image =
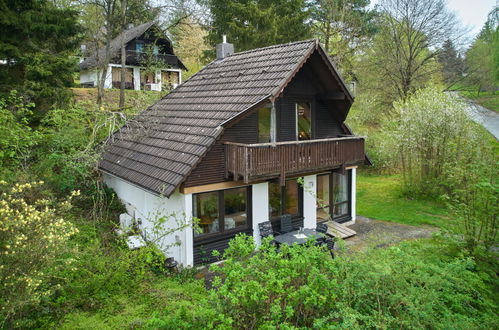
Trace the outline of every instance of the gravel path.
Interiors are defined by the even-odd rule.
[[[433,232],[437,231],[437,228],[430,226],[413,226],[392,222],[372,219],[360,216],[357,216],[355,225],[347,226],[356,231],[358,234],[345,240],[345,244],[350,250],[355,251],[363,250],[370,247],[379,248],[394,244],[407,239],[426,238],[431,236]]]

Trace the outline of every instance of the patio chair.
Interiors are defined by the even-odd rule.
[[[275,234],[273,230],[272,225],[270,221],[266,221],[258,224],[260,233],[260,235],[262,239],[270,236],[274,237]],[[277,246],[279,244],[274,240],[272,240],[272,244],[273,244]]]
[[[293,228],[292,219],[290,214],[284,214],[286,215],[282,215],[280,218],[281,233],[287,233],[297,229],[295,228]]]
[[[324,243],[327,247],[330,253],[332,258],[334,258],[335,257],[334,252],[335,238],[327,236],[325,239],[325,243]]]

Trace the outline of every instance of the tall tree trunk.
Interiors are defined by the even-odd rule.
[[[120,92],[119,107],[122,111],[125,106],[125,83],[126,67],[125,69],[126,61],[126,54],[124,38],[121,38],[121,71]],[[127,0],[122,0],[121,2],[122,28],[122,32],[124,32],[126,28],[126,14]]]

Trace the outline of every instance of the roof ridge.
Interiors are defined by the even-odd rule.
[[[289,46],[302,43],[314,42],[318,42],[316,38],[311,38],[313,39],[307,39],[299,41],[285,43],[274,45],[258,48],[256,48],[249,50],[238,52],[236,52],[226,57],[229,58],[236,55],[245,54],[259,51],[264,50],[286,46]]]

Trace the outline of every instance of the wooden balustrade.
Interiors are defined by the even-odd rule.
[[[226,176],[232,174],[235,181],[242,177],[245,183],[261,179],[266,179],[280,176],[282,181],[289,174],[311,173],[344,165],[352,165],[364,163],[365,155],[364,144],[365,138],[356,136],[313,140],[255,144],[245,144],[226,142],[225,146]]]

